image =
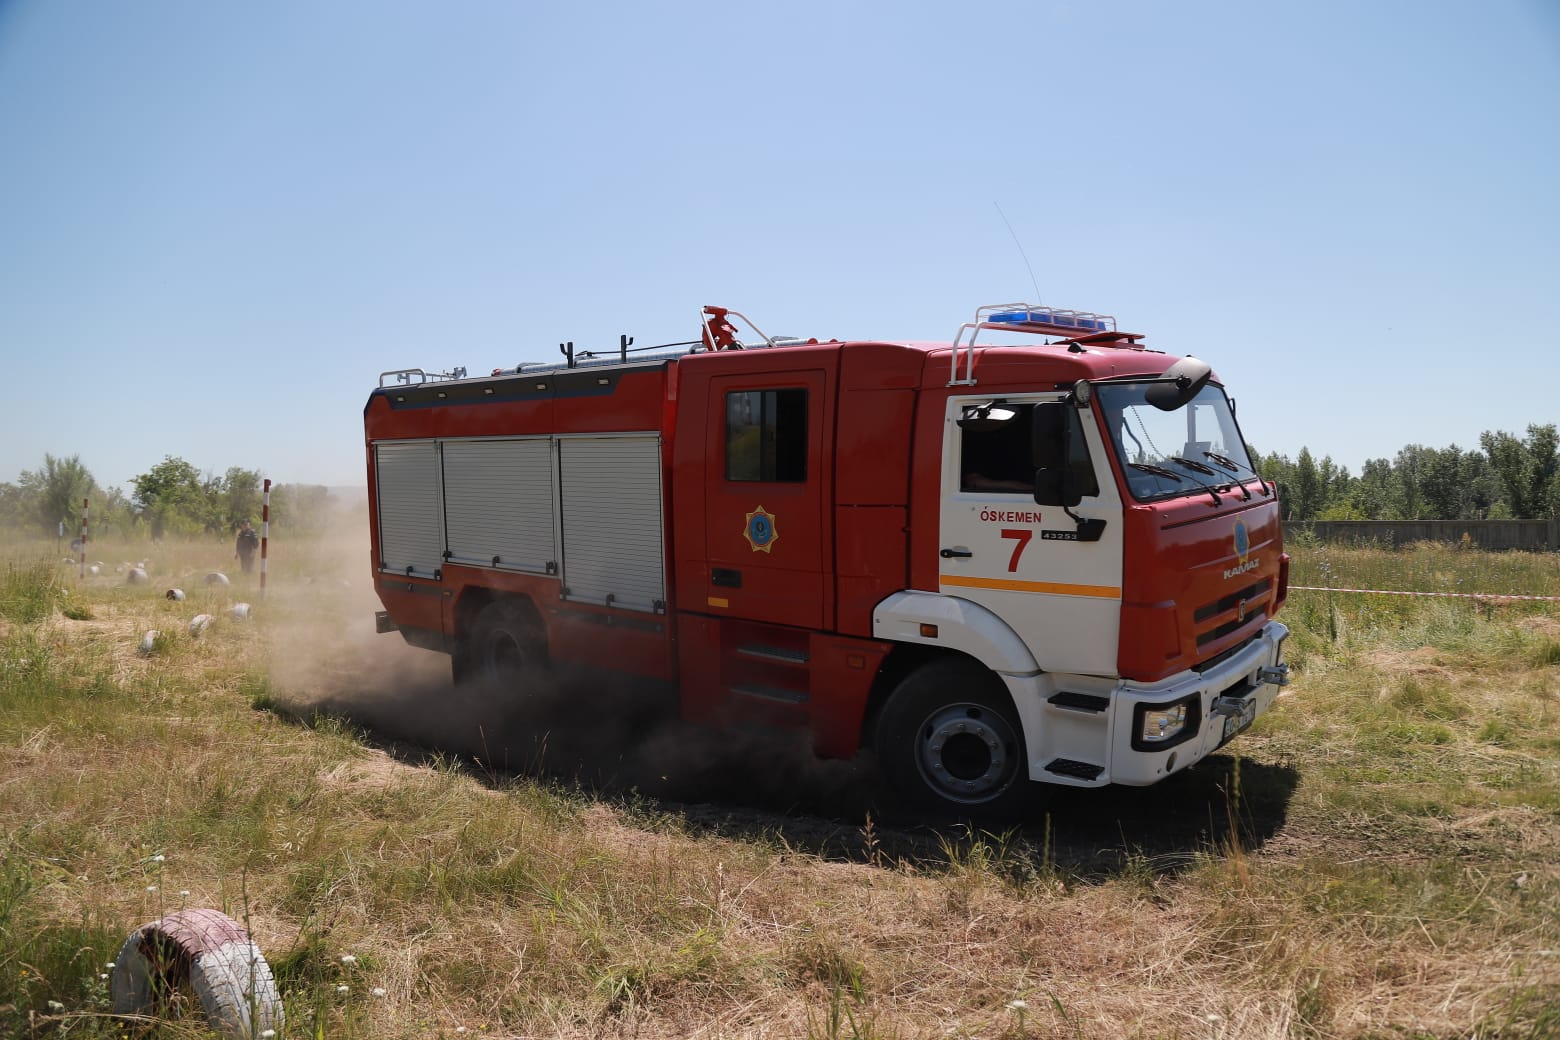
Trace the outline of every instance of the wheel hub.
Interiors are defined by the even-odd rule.
[[[994,712],[980,705],[964,703],[946,706],[932,715],[921,729],[916,751],[917,765],[924,779],[943,796],[954,801],[972,803],[988,800],[1006,789],[1013,780],[1015,763],[1010,752],[1017,743],[1008,724]]]

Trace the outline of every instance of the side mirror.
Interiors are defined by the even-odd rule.
[[[1070,468],[1064,467],[1043,467],[1036,470],[1035,481],[1034,499],[1037,504],[1070,508],[1081,503],[1081,496],[1074,485]]]
[[[1146,401],[1162,411],[1173,412],[1190,402],[1201,390],[1211,377],[1212,369],[1207,363],[1193,357],[1184,357],[1173,364],[1159,380],[1148,386],[1145,392]]]
[[[1069,508],[1078,504],[1082,499],[1068,462],[1071,451],[1072,418],[1067,405],[1061,402],[1035,404],[1033,414],[1031,455],[1037,464],[1034,497],[1037,504]]]

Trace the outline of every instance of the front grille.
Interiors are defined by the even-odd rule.
[[[1198,634],[1196,638],[1196,643],[1199,649],[1241,629],[1251,624],[1265,621],[1266,617],[1265,611],[1259,610],[1248,614],[1243,620],[1233,619],[1208,631]]]
[[[1271,586],[1271,578],[1265,578],[1249,586],[1231,593],[1212,603],[1207,604],[1194,611],[1194,621],[1200,623],[1211,619],[1223,613],[1235,609],[1238,604],[1266,594]]]
[[[1261,635],[1257,633],[1230,648],[1194,665],[1193,670],[1199,673],[1209,671],[1231,658],[1240,653],[1256,639]]]

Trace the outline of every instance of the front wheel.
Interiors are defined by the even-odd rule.
[[[874,735],[874,746],[891,799],[913,809],[945,816],[999,816],[1015,812],[1028,796],[1026,752],[1020,724],[1007,691],[994,674],[970,660],[948,659],[925,665],[902,680],[882,709]]]

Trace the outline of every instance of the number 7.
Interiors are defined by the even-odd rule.
[[[1002,529],[1001,538],[1017,540],[1007,570],[1011,572],[1016,572],[1021,555],[1033,536],[1033,531],[1029,529]]]

